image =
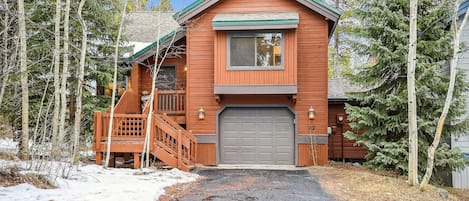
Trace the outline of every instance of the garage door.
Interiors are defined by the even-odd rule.
[[[223,164],[266,164],[289,165],[294,164],[294,131],[293,116],[287,108],[228,108],[220,115],[220,162]]]

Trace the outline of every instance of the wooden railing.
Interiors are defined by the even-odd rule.
[[[123,93],[118,102],[115,106],[115,113],[124,114],[136,114],[140,113],[140,98],[136,92],[127,90]]]
[[[138,114],[114,114],[113,120],[112,131],[112,140],[115,141],[126,140],[124,141],[138,140],[142,140],[145,135],[146,115]],[[107,140],[108,133],[109,129],[110,119],[110,113],[106,113],[96,112],[95,115],[95,137],[98,138],[98,142],[103,140]]]
[[[185,113],[185,90],[179,90],[161,91],[155,90],[154,101],[155,110],[153,111],[150,132],[150,148],[153,155],[157,156],[161,160],[178,168],[188,171],[190,166],[194,165],[196,160],[197,140],[192,134],[180,126],[174,117],[184,117]],[[136,106],[140,111],[140,98],[130,91],[126,91],[123,95],[116,108],[113,120],[112,133],[112,143],[143,144],[146,134],[147,118],[149,114],[149,100],[142,109],[140,114],[133,114],[128,112],[133,112]],[[97,152],[102,151],[105,147],[104,142],[107,142],[110,120],[110,113],[95,112],[94,122],[95,124],[95,149]],[[127,148],[118,151],[126,151]],[[124,106],[131,107],[130,109]],[[164,153],[164,155],[159,154]]]
[[[183,164],[187,166],[195,164],[196,158],[197,140],[191,133],[187,131],[165,115],[154,115],[153,128],[155,133],[154,137],[155,137],[154,143],[160,147],[163,147],[165,151],[172,155],[177,157],[178,161],[178,165]]]
[[[184,115],[185,113],[185,103],[186,101],[185,90],[157,90],[154,92],[158,95],[155,97],[159,97],[155,101],[155,105],[158,105],[158,110],[157,110],[159,114],[178,115]]]

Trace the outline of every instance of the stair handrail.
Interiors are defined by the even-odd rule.
[[[173,136],[176,135],[177,137],[177,141],[178,161],[180,161],[180,163],[185,163],[189,165],[195,164],[196,157],[197,143],[197,139],[189,132],[182,127],[177,123],[170,118],[168,116],[164,115],[155,114],[154,117],[155,120],[160,122],[167,126],[166,128],[170,128],[171,132],[173,132]],[[187,151],[188,155],[180,155],[183,157],[179,157],[180,153],[182,153],[182,149],[189,149],[185,151]],[[183,143],[186,138],[188,141],[188,143]],[[189,144],[188,146],[184,144]]]

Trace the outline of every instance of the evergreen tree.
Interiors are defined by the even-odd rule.
[[[346,76],[351,83],[366,89],[362,92],[350,93],[350,97],[357,101],[358,105],[347,105],[346,108],[353,131],[346,133],[346,137],[357,140],[359,144],[365,145],[369,150],[365,165],[375,169],[396,170],[403,174],[407,173],[408,153],[407,79],[406,79],[409,30],[409,2],[397,0],[362,0],[359,8],[354,9],[354,15],[362,24],[353,28],[353,33],[356,38],[354,46],[357,53],[370,60],[366,66],[362,66]],[[448,61],[452,50],[452,40],[448,25],[452,12],[449,0],[438,2],[431,0],[420,0],[419,4],[418,17],[418,34],[416,80],[419,147],[419,173],[423,176],[426,160],[427,148],[431,144],[439,116],[443,107],[449,80],[446,70]],[[449,138],[452,133],[461,133],[469,128],[468,120],[461,120],[466,103],[464,93],[467,89],[467,84],[464,73],[458,73],[453,101],[448,117],[450,124],[446,126],[442,136]],[[461,168],[465,162],[460,151],[451,149],[447,143],[442,143],[436,154],[435,172],[444,170],[448,171],[457,168]]]

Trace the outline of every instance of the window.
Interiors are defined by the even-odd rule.
[[[228,59],[228,69],[241,70],[255,70],[278,69],[283,69],[283,34],[279,32],[270,33],[264,32],[266,33],[234,33],[229,35],[228,48],[229,46]]]

